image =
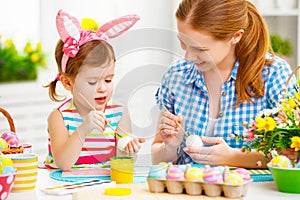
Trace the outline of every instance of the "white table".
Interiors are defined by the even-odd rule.
[[[206,196],[190,196],[186,194],[178,195],[173,195],[166,193],[149,193],[147,182],[146,184],[139,184],[117,185],[119,187],[128,187],[132,189],[132,195],[120,197],[108,196],[103,195],[103,189],[91,189],[88,193],[85,191],[80,194],[80,191],[75,197],[80,197],[84,195],[84,200],[93,199],[97,196],[96,200],[97,199],[141,199],[145,200],[150,199],[164,199],[169,197],[173,199],[229,199],[227,198],[209,198]],[[32,191],[26,192],[11,192],[8,199],[11,200],[29,199],[32,200],[69,200],[74,199],[72,195],[54,196],[56,195],[47,195],[38,189],[43,188],[60,184],[65,184],[65,182],[58,181],[54,180],[49,177],[50,170],[42,169],[38,169],[38,176],[36,188]],[[260,199],[261,200],[270,200],[268,199],[277,200],[287,200],[300,199],[300,194],[294,194],[282,193],[278,191],[276,186],[273,181],[271,182],[254,182],[250,184],[247,194],[243,199],[248,200]]]

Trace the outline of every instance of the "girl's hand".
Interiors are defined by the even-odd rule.
[[[104,113],[101,111],[95,111],[93,110],[89,112],[87,116],[83,119],[83,123],[77,129],[80,134],[82,134],[86,135],[92,132],[93,129],[97,129],[98,130],[102,133],[105,129],[106,123],[106,119]]]
[[[182,127],[184,127],[183,121],[184,121],[181,115],[177,116],[172,114],[172,113],[167,112],[163,112],[159,120],[160,125],[159,126],[160,134],[163,141],[164,142],[167,149],[168,150],[172,151],[177,149],[181,143],[183,139],[184,133],[179,127],[176,123],[176,121],[181,124]]]
[[[231,147],[229,147],[227,143],[222,139],[224,138],[216,137],[201,137],[204,144],[205,143],[210,145],[212,146],[192,146],[186,147],[183,149],[193,160],[195,162],[203,164],[212,165],[228,165],[232,156],[233,152]]]
[[[139,152],[139,151],[141,147],[143,142],[144,144],[145,140],[144,138],[135,138],[131,140],[124,149],[124,150],[128,155],[129,153],[129,156],[133,155]]]

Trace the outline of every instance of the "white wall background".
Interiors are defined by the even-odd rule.
[[[46,121],[49,113],[57,104],[49,100],[46,89],[42,88],[42,85],[55,78],[57,72],[54,57],[54,49],[59,37],[56,29],[55,18],[59,9],[63,9],[79,19],[84,18],[94,18],[100,25],[114,18],[128,14],[137,14],[141,16],[141,20],[134,26],[131,33],[127,33],[111,42],[117,54],[117,75],[115,79],[116,88],[122,90],[114,95],[129,106],[133,123],[133,133],[148,138],[142,149],[138,160],[139,164],[151,164],[150,145],[154,136],[158,110],[154,101],[154,95],[162,73],[174,58],[182,56],[176,37],[176,31],[174,12],[180,0],[87,0],[83,1],[77,0],[52,1],[44,0],[0,0],[1,9],[0,16],[0,32],[2,40],[10,38],[14,40],[18,48],[23,48],[27,40],[31,40],[33,43],[41,41],[44,49],[48,54],[47,70],[41,70],[38,80],[34,82],[14,84],[0,84],[0,106],[7,110],[14,118],[16,129],[22,143],[32,143],[34,152],[39,154],[40,163],[44,158],[47,147],[47,140]],[[137,41],[132,38],[130,34],[136,34],[140,36],[143,31],[147,32],[142,40],[150,42],[129,46]],[[1,118],[0,123],[0,131],[7,130],[5,119]],[[158,34],[157,38],[153,35],[149,35],[149,29]],[[164,38],[159,38],[161,30]],[[131,90],[126,89],[131,86]]]

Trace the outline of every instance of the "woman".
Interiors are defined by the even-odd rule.
[[[161,86],[156,95],[157,102],[161,109],[165,107],[169,112],[161,112],[159,117],[156,136],[152,145],[152,160],[154,164],[165,161],[181,164],[190,163],[199,163],[213,165],[226,165],[249,168],[266,167],[266,163],[262,162],[263,166],[256,164],[263,160],[263,154],[255,152],[245,153],[241,151],[244,142],[231,137],[232,135],[241,136],[245,127],[242,126],[243,122],[251,122],[261,109],[274,107],[279,95],[284,89],[286,81],[291,73],[290,65],[284,60],[269,52],[269,37],[267,27],[263,18],[252,3],[245,0],[182,0],[176,12],[178,36],[182,49],[185,50],[185,59],[175,61],[163,76]],[[185,146],[186,137],[184,131],[201,136],[204,146]]]

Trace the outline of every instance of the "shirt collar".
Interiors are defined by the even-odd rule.
[[[183,81],[187,84],[193,83],[199,80],[199,79],[203,80],[203,74],[197,70],[197,69],[194,63],[192,61],[190,62],[186,62],[186,63],[183,70],[183,76],[185,81]]]
[[[236,61],[230,76],[227,81],[230,81],[232,78],[232,80],[236,80],[237,72],[239,65],[239,61],[238,60]]]

